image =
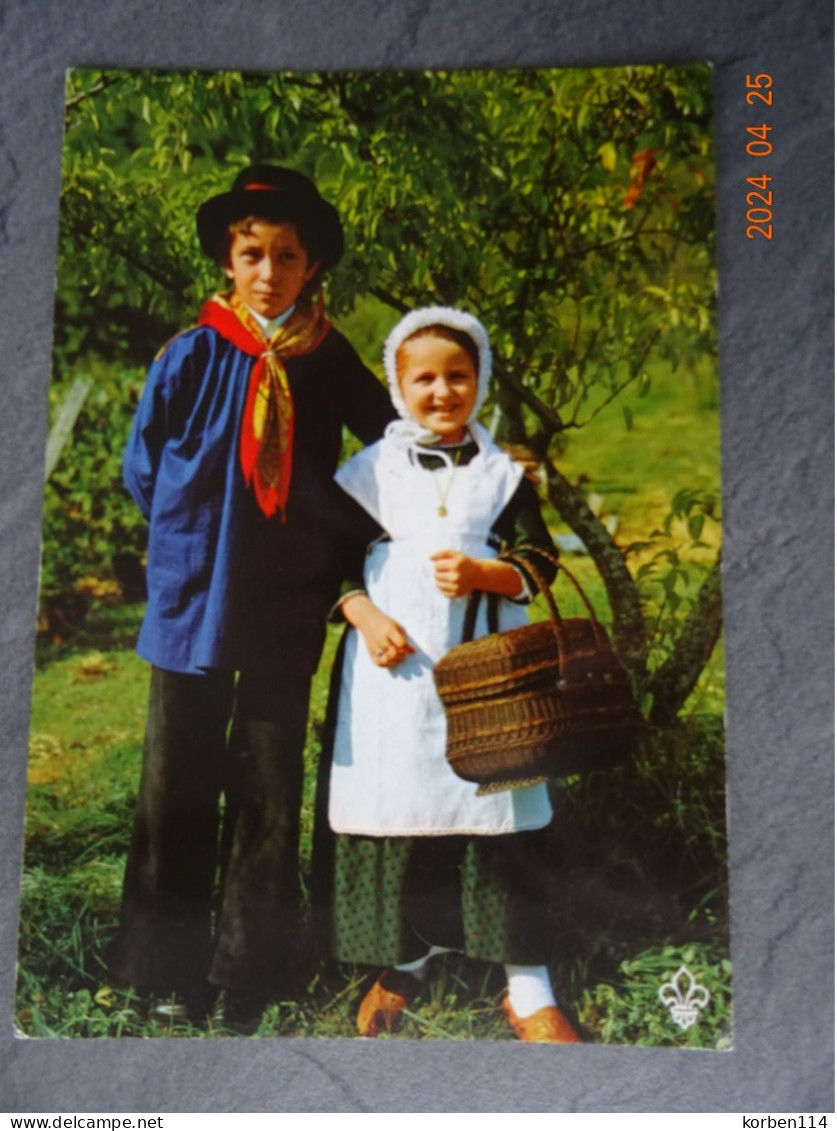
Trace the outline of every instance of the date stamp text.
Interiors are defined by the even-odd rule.
[[[773,239],[773,191],[768,187],[773,179],[762,165],[762,173],[745,178],[747,185],[752,187],[746,194],[746,235],[749,240],[759,236],[768,240]],[[760,73],[753,76],[747,74],[745,98],[748,105],[756,108],[773,106],[773,80],[770,74]],[[769,137],[773,127],[764,121],[760,124],[747,126],[746,131],[749,137],[745,147],[749,157],[759,161],[770,157],[774,147]]]

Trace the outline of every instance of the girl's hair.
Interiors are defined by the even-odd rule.
[[[450,341],[459,346],[467,355],[472,363],[475,375],[479,375],[480,367],[479,351],[473,337],[464,331],[444,324],[439,323],[421,327],[410,334],[400,343],[396,352],[396,364],[403,345],[413,340],[424,337],[436,337]]]

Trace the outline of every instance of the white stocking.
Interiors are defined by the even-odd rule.
[[[508,981],[508,991],[509,1001],[516,1016],[522,1019],[530,1016],[542,1008],[556,1005],[547,966],[524,966],[507,964],[504,967]]]

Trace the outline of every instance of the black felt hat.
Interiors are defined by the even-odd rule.
[[[213,197],[200,206],[197,213],[198,238],[205,253],[213,258],[218,258],[227,231],[231,223],[249,216],[276,223],[293,223],[311,262],[318,261],[322,272],[334,266],[342,256],[344,245],[342,225],[336,209],[322,198],[313,182],[301,173],[278,166],[261,164],[247,167],[237,176],[230,191]]]

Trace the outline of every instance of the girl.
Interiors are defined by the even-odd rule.
[[[358,1016],[358,1032],[366,1037],[391,1028],[421,985],[429,958],[448,949],[504,965],[509,981],[503,1009],[516,1033],[523,1040],[576,1042],[580,1039],[556,1005],[545,964],[548,956],[547,912],[537,864],[552,811],[545,784],[482,796],[450,770],[445,759],[445,721],[433,680],[433,663],[460,640],[467,595],[474,589],[501,594],[500,629],[525,624],[530,585],[522,570],[496,557],[501,543],[553,546],[539,511],[536,493],[518,465],[496,447],[474,418],[487,392],[492,357],[484,328],[471,314],[435,306],[408,314],[386,341],[384,358],[392,399],[401,419],[388,426],[384,439],[356,456],[336,474],[338,483],[375,522],[379,536],[366,555],[363,588],[347,592],[339,607],[350,626],[341,678],[330,783],[329,821],[336,834],[332,946],[338,960],[388,967],[364,998]],[[487,632],[482,611],[476,635]]]

